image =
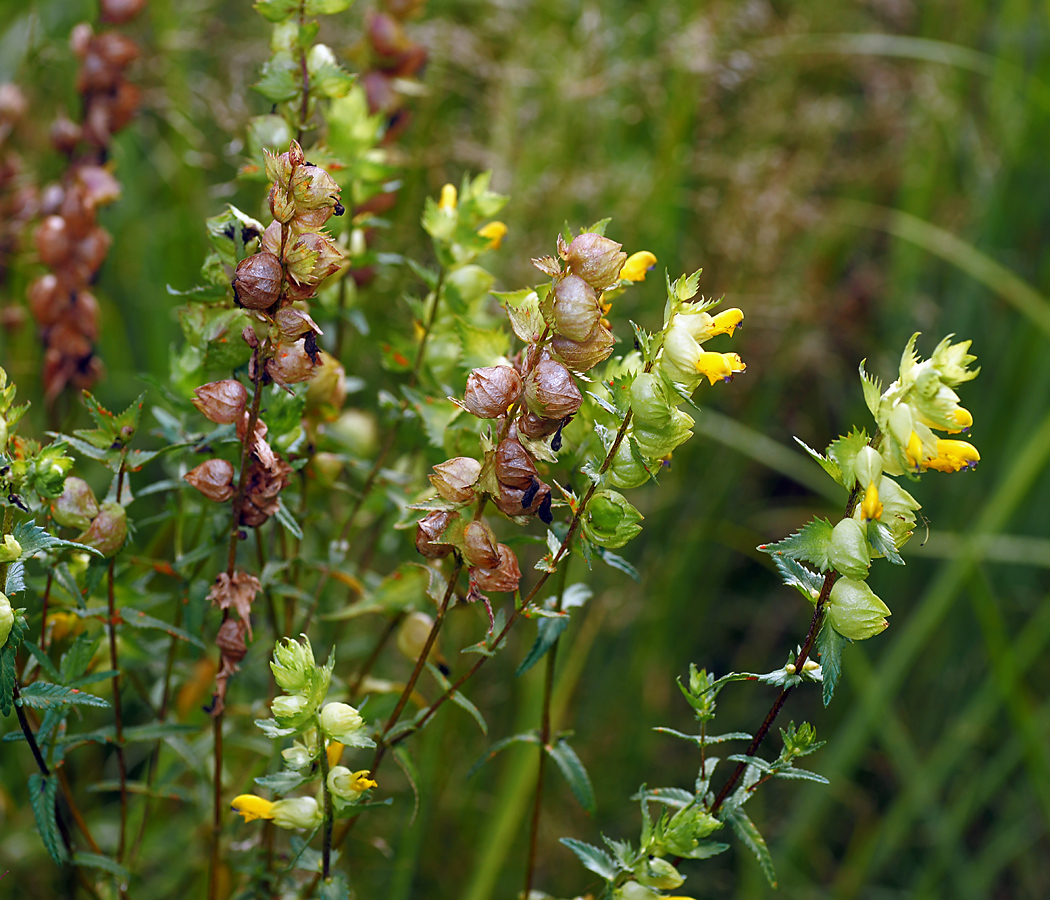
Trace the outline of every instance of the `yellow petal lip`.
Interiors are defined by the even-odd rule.
[[[638,251],[627,258],[619,274],[619,279],[633,282],[644,281],[648,271],[655,266],[657,259],[650,251]]]
[[[927,462],[927,467],[938,471],[953,472],[975,467],[980,458],[977,449],[967,442],[955,440],[937,440],[937,456]]]
[[[479,236],[486,238],[490,240],[492,249],[499,249],[503,239],[507,233],[508,229],[506,225],[501,221],[495,220],[478,229]]]
[[[737,353],[721,353],[703,351],[698,356],[695,364],[696,372],[708,378],[710,384],[714,384],[717,380],[728,381],[732,380],[734,373],[746,371],[746,366]]]
[[[353,773],[351,789],[357,791],[364,791],[372,788],[377,787],[377,782],[369,777],[371,770],[360,770]]]
[[[731,308],[723,311],[712,317],[712,323],[713,331],[712,336],[720,334],[726,333],[732,336],[736,328],[741,326],[743,315],[742,311],[737,308]]]
[[[235,797],[231,804],[231,809],[244,817],[245,823],[258,819],[272,819],[274,803],[252,794],[246,794]]]
[[[880,519],[883,511],[883,505],[879,499],[878,491],[875,483],[873,480],[867,487],[861,510],[863,519],[867,521]]]
[[[326,748],[326,752],[329,768],[335,766],[341,758],[344,747],[343,744],[337,741],[331,741]]]
[[[962,407],[958,407],[951,416],[957,424],[959,428],[948,430],[951,434],[967,431],[973,424],[973,418],[969,411]]]
[[[458,198],[458,193],[456,187],[449,183],[443,186],[441,190],[438,206],[442,211],[451,212],[457,208]]]
[[[921,440],[917,432],[913,431],[912,432],[905,450],[905,456],[910,466],[914,469],[921,469],[923,465],[923,453]]]

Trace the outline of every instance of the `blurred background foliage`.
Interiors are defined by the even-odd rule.
[[[560,781],[548,785],[537,885],[562,897],[588,890],[588,875],[556,839],[636,836],[638,809],[628,798],[639,784],[691,786],[698,759],[652,726],[691,727],[674,682],[692,662],[716,671],[776,669],[803,635],[810,615],[753,548],[792,531],[815,513],[837,516],[844,498],[830,494],[790,438],[821,447],[855,422],[867,426],[856,365],[892,379],[902,344],[916,330],[926,354],[945,332],[972,339],[983,375],[964,391],[983,461],[974,475],[926,478],[915,492],[931,525],[911,541],[907,568],[880,567],[871,584],[895,612],[884,636],[847,650],[844,683],[827,711],[814,691],[792,697],[785,718],[812,721],[829,745],[812,760],[831,786],[773,785],[751,809],[771,845],[784,897],[1045,897],[1050,891],[1050,710],[1040,689],[1050,677],[1050,516],[1050,256],[1050,27],[1046,5],[1025,0],[806,2],[651,0],[430,0],[411,32],[431,58],[409,127],[392,148],[404,182],[379,250],[430,259],[418,222],[423,198],[465,174],[491,168],[510,231],[492,264],[506,290],[539,280],[528,259],[552,251],[556,229],[612,216],[609,236],[659,257],[658,269],[614,308],[614,328],[629,335],[628,317],[655,328],[663,306],[662,274],[704,269],[701,289],[745,310],[745,329],[734,343],[749,367],[733,384],[700,391],[697,432],[659,482],[631,496],[646,517],[644,534],[624,551],[644,574],[640,586],[608,568],[588,574],[577,560],[568,580],[588,579],[598,594],[573,624],[560,657],[561,719],[594,781],[600,811],[587,819]],[[104,308],[101,353],[109,372],[97,395],[119,409],[144,388],[138,372],[166,379],[168,347],[181,341],[166,286],[192,286],[206,251],[203,220],[228,202],[260,210],[259,187],[236,182],[246,120],[266,108],[250,88],[267,53],[268,28],[246,3],[152,0],[136,34],[148,49],[136,72],[145,97],[139,120],[120,134],[113,155],[125,195],[101,217],[115,239],[97,291]],[[511,897],[521,884],[532,752],[509,750],[468,782],[464,775],[488,744],[462,710],[447,709],[414,745],[427,792],[413,821],[411,791],[392,770],[380,784],[396,803],[362,823],[345,849],[360,896],[454,898]],[[82,0],[0,1],[0,79],[21,82],[34,107],[18,145],[43,180],[61,171],[45,140],[52,111],[75,102],[66,35],[95,8]],[[139,873],[157,896],[173,896],[204,863],[206,785],[188,785],[188,795],[161,808],[167,827],[149,830]],[[5,744],[0,755],[0,868],[16,891],[48,896],[51,875],[24,801],[25,747]],[[524,632],[467,693],[489,717],[492,740],[535,725],[542,666],[517,681],[512,674],[533,636]],[[755,898],[770,893],[753,859],[739,851],[684,867],[690,896]],[[403,294],[420,291],[405,268],[390,268],[356,299],[375,333],[409,326]],[[377,341],[356,334],[343,355],[349,373],[366,380],[351,402],[370,412],[401,377],[380,370]],[[772,689],[738,684],[722,693],[720,730],[754,730],[772,699]],[[31,327],[4,336],[3,364],[29,398],[39,362]],[[321,32],[342,58],[360,54],[363,2]],[[472,611],[452,618],[452,646],[474,642],[479,622]],[[21,267],[3,285],[3,305],[19,303],[33,266]],[[358,620],[339,633],[350,651],[370,645]],[[408,545],[397,535],[378,555],[391,560]],[[256,645],[245,664],[263,665],[266,649]],[[227,835],[241,841],[247,829],[231,821]],[[95,775],[87,758],[74,781]]]

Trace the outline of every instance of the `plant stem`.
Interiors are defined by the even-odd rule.
[[[320,717],[316,715],[317,738],[320,751],[319,755],[324,814],[322,854],[322,879],[327,880],[330,876],[333,829],[334,819],[333,804],[327,780],[329,773],[329,765]]]
[[[109,651],[111,668],[117,673],[112,677],[113,700],[116,751],[120,789],[120,824],[117,857],[117,863],[123,862],[126,844],[128,804],[127,779],[127,766],[124,751],[122,707],[121,702],[119,666],[116,633],[118,619],[115,603],[115,559],[110,559],[107,569],[107,609],[109,629]],[[121,459],[117,474],[116,502],[120,503],[123,487],[124,465],[127,452],[126,446],[122,452]]]

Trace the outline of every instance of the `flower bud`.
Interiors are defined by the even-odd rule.
[[[324,705],[320,712],[320,722],[322,730],[326,737],[352,747],[375,746],[366,733],[366,726],[362,717],[355,708],[345,703],[337,702],[331,702]]]
[[[209,499],[218,502],[225,502],[233,496],[234,490],[233,482],[234,468],[230,462],[220,459],[210,459],[199,465],[185,475],[184,479]]]
[[[303,635],[303,643],[287,638],[279,639],[274,646],[273,660],[270,664],[277,685],[286,692],[295,693],[311,690],[317,668],[309,639]]]
[[[506,593],[510,593],[516,591],[520,582],[521,574],[516,557],[511,549],[503,544],[498,544],[499,565],[494,568],[475,567],[470,570],[472,580],[479,590]]]
[[[622,495],[615,491],[603,490],[594,494],[587,508],[582,524],[584,533],[590,540],[599,545],[611,549],[615,549],[623,546],[641,531],[641,526],[637,524],[643,517]]]
[[[520,443],[516,440],[508,438],[500,442],[495,451],[495,464],[494,469],[497,480],[503,485],[523,489],[530,487],[538,478],[538,473],[532,458]]]
[[[618,282],[620,273],[627,259],[627,254],[620,251],[622,245],[600,235],[592,233],[578,235],[560,254],[567,262],[572,272],[586,281],[597,291],[605,290]]]
[[[487,568],[494,568],[499,565],[500,557],[494,532],[488,524],[480,520],[476,520],[467,524],[463,531],[461,549],[464,557],[469,565]]]
[[[65,479],[63,493],[51,503],[51,509],[54,520],[62,526],[86,530],[99,513],[99,506],[93,492],[88,484],[78,477],[70,476]]]
[[[312,797],[298,797],[283,799],[275,802],[270,810],[272,819],[277,827],[289,829],[311,829],[317,827],[323,820],[323,815],[317,801]]]
[[[328,789],[336,797],[347,802],[356,803],[364,792],[377,786],[377,782],[371,779],[369,770],[361,770],[354,772],[343,766],[336,766],[329,770],[327,781]]]
[[[853,468],[856,479],[862,488],[867,488],[882,475],[883,463],[881,454],[868,445],[858,451],[854,460]]]
[[[265,309],[274,305],[279,299],[283,274],[281,263],[277,256],[265,249],[239,261],[232,284],[236,301],[242,306],[251,309]]]
[[[506,413],[511,404],[516,401],[522,391],[522,381],[519,375],[512,367],[504,365],[473,369],[467,380],[463,404],[467,411],[480,418],[495,418]]]
[[[8,598],[4,593],[0,592],[0,648],[6,643],[9,635],[12,630],[14,622],[14,614],[13,609]]]
[[[558,333],[571,340],[583,341],[594,331],[601,317],[601,310],[596,292],[586,281],[576,275],[569,274],[557,281],[554,290],[555,298],[553,308],[555,322]]]
[[[287,766],[293,769],[301,769],[312,763],[314,755],[303,743],[295,741],[292,747],[282,750],[281,754]]]
[[[425,557],[434,559],[446,557],[452,552],[453,548],[450,544],[439,543],[438,540],[453,519],[457,518],[458,514],[452,511],[438,510],[430,513],[417,524],[416,537],[416,550]]]
[[[633,282],[644,281],[648,271],[654,267],[657,261],[656,256],[649,251],[638,251],[628,257],[619,274],[619,279]]]
[[[571,374],[562,364],[550,359],[542,359],[535,367],[526,379],[524,387],[525,399],[529,409],[538,416],[551,419],[563,418],[576,413],[582,404],[582,396]]]
[[[828,614],[832,625],[838,633],[852,640],[864,640],[882,632],[889,625],[884,617],[891,614],[889,608],[871,590],[865,582],[842,576],[836,581],[829,598]]]
[[[475,495],[474,485],[477,481],[481,471],[481,463],[471,457],[457,457],[434,466],[434,474],[427,476],[441,497],[455,503],[467,503],[474,499]]]
[[[851,578],[862,579],[866,577],[870,563],[870,552],[865,529],[856,519],[849,518],[839,521],[834,528],[828,552],[829,560],[833,568],[841,574]]]
[[[112,558],[123,546],[127,537],[127,528],[126,513],[123,506],[118,503],[109,502],[101,504],[99,513],[85,532],[80,535],[76,541],[96,549],[106,558]]]
[[[230,424],[239,421],[244,413],[247,401],[247,390],[239,381],[228,379],[206,384],[194,389],[195,396],[192,401],[196,408],[211,421],[220,424]]]
[[[308,721],[314,711],[314,706],[308,698],[300,694],[291,694],[276,696],[271,705],[271,711],[278,724],[284,727],[298,727]]]
[[[506,235],[508,230],[506,224],[500,221],[495,220],[478,229],[477,234],[482,237],[489,239],[490,243],[490,248],[494,250],[499,249],[503,239]]]
[[[585,372],[602,362],[610,356],[614,343],[613,333],[601,323],[584,341],[574,341],[560,335],[555,335],[551,342],[551,349],[566,366],[577,372]]]

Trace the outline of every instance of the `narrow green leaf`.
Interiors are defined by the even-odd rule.
[[[561,838],[560,842],[571,850],[585,867],[610,882],[615,879],[619,871],[613,859],[604,851],[599,848],[573,838]]]
[[[45,778],[38,773],[33,773],[28,780],[28,787],[31,805],[42,842],[55,863],[62,866],[66,861],[66,853],[62,844],[56,818],[57,814],[55,801],[58,787],[57,777]]]
[[[869,521],[867,527],[867,537],[873,551],[881,555],[893,564],[898,565],[906,564],[897,549],[890,531],[883,522]]]
[[[565,739],[561,737],[556,743],[545,748],[566,779],[574,795],[581,806],[590,816],[596,812],[596,803],[592,784],[586,771],[578,757]]]
[[[750,849],[758,861],[761,868],[771,887],[776,888],[777,884],[775,871],[771,855],[764,839],[756,827],[743,810],[739,806],[724,809],[725,817],[742,843]]]
[[[604,548],[595,547],[597,555],[608,565],[626,574],[637,583],[641,583],[641,577],[639,571],[630,563],[622,557]]]
[[[54,682],[63,682],[64,680],[46,653],[39,647],[32,643],[27,643],[24,648],[33,656],[44,671]]]
[[[205,645],[202,640],[171,624],[129,607],[124,607],[119,610],[119,615],[125,624],[135,628],[144,629],[160,629],[171,636],[189,643],[202,649],[206,649]]]
[[[735,732],[725,733],[718,735],[692,735],[684,733],[665,727],[654,727],[655,731],[669,734],[694,743],[698,746],[704,746],[717,744],[733,740],[746,740],[750,741],[753,737],[749,733],[741,732]]]
[[[302,540],[304,536],[302,531],[298,523],[289,511],[280,498],[278,498],[278,504],[275,516],[276,520],[294,537],[298,540]]]
[[[454,691],[450,696],[451,701],[465,710],[475,719],[483,734],[488,734],[488,726],[482,714],[474,704],[458,691]],[[438,682],[442,689],[446,691],[450,688],[451,684],[441,671],[432,663],[428,661],[425,665]]]
[[[285,794],[293,790],[305,781],[305,777],[298,772],[288,770],[254,778],[257,784],[278,794]]]
[[[419,809],[420,802],[419,781],[419,772],[407,748],[402,744],[393,745],[393,753],[395,761],[406,777],[412,789],[414,797],[414,808],[410,822],[414,822]]]
[[[48,709],[54,706],[69,705],[83,705],[101,707],[110,707],[109,702],[97,696],[82,692],[74,688],[69,688],[61,685],[36,682],[21,689],[19,705],[39,709]]]
[[[537,636],[527,655],[516,669],[515,674],[518,678],[532,667],[550,650],[567,627],[570,621],[567,614],[556,618],[542,618],[538,621]]]
[[[466,776],[467,779],[471,778],[483,765],[492,759],[503,750],[516,743],[526,743],[539,744],[539,736],[534,732],[527,732],[510,736],[502,739],[493,744],[486,753],[481,756],[471,767]]]
[[[776,777],[792,780],[807,780],[822,784],[830,784],[829,780],[825,777],[811,771],[794,767],[779,770],[775,773]]]
[[[74,865],[82,867],[102,869],[114,875],[123,880],[130,880],[131,876],[128,870],[111,858],[98,854],[83,852],[78,852],[73,854],[72,861]]]
[[[68,685],[73,681],[81,677],[86,671],[88,666],[93,658],[101,640],[101,636],[94,639],[85,634],[80,634],[61,658],[61,677],[54,679]]]
[[[841,657],[842,649],[849,640],[835,631],[831,624],[829,616],[826,616],[817,637],[817,647],[820,658],[823,681],[823,702],[825,707],[830,704],[841,673]]]

